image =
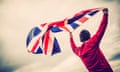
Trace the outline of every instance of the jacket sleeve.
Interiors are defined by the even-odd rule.
[[[100,43],[101,40],[105,32],[108,22],[108,13],[104,13],[102,19],[102,20],[98,29],[96,33],[90,40],[90,42],[94,43],[95,45]]]
[[[70,39],[70,44],[73,51],[73,52],[77,53],[78,50],[76,49],[78,49],[72,37]]]

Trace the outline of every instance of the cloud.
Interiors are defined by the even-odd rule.
[[[86,70],[81,61],[77,56],[72,56],[68,58],[61,62],[59,62],[59,64],[55,66],[51,66],[47,65],[46,66],[41,64],[40,62],[32,63],[34,64],[29,64],[25,66],[24,66],[21,68],[13,72],[81,72],[79,71],[84,72],[86,72]]]
[[[80,59],[76,56],[73,56],[69,57],[69,58],[65,60],[61,63],[52,69],[50,72],[81,72],[79,71],[84,72],[86,71],[86,70],[83,65]]]
[[[114,72],[120,72],[120,60],[112,60],[114,61],[110,61],[110,64]]]
[[[113,60],[120,60],[120,53],[115,54],[110,60],[112,61]]]
[[[98,0],[96,1],[101,1],[108,2],[115,1],[113,0]]]
[[[111,1],[115,1],[113,0],[102,0],[105,1],[110,2]]]
[[[16,69],[17,68],[9,66],[3,66],[5,67],[0,67],[0,72],[13,72],[15,68]]]

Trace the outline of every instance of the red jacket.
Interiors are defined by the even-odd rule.
[[[84,43],[79,47],[76,47],[75,43],[73,39],[74,38],[70,38],[70,41],[72,49],[75,54],[80,57],[82,61],[88,70],[90,72],[113,72],[112,69],[108,63],[108,62],[102,52],[99,47],[100,42],[103,36],[108,23],[107,24],[108,20],[108,13],[104,13],[101,24],[100,25],[98,30],[94,36],[89,39],[89,40]]]

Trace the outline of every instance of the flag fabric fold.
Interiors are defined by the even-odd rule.
[[[51,33],[53,34],[56,33],[64,31],[71,32],[73,31],[82,24],[88,20],[102,9],[96,8],[92,8],[94,9],[83,10],[78,13],[75,14],[72,18],[66,19],[59,21],[48,23],[41,24],[33,28],[32,28],[27,37],[26,42],[27,49],[29,53],[38,54],[43,54],[47,55],[49,53],[52,55],[54,55],[61,52],[61,48],[60,47],[59,42],[56,37],[52,36]]]

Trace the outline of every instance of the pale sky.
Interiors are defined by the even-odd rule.
[[[109,8],[109,15],[110,13],[109,20],[109,25],[106,32],[101,44],[101,48],[103,51],[106,57],[109,61],[113,69],[113,70],[117,72],[117,69],[120,68],[120,64],[119,59],[110,61],[111,58],[115,55],[120,52],[120,42],[118,39],[117,41],[119,34],[119,27],[118,22],[120,18],[117,16],[119,16],[118,12],[119,0],[112,0],[110,1],[106,0],[105,2],[101,0],[96,1],[94,0],[44,0],[1,0],[0,3],[0,27],[1,31],[0,36],[0,72],[2,71],[7,72],[14,72],[12,71],[19,72],[68,72],[85,72],[87,71],[80,59],[76,56],[74,54],[71,50],[69,43],[69,35],[67,32],[63,32],[55,34],[60,44],[60,46],[62,50],[62,52],[53,56],[47,55],[49,56],[41,55],[34,55],[27,52],[26,46],[25,44],[27,35],[31,28],[42,23],[49,22],[51,22],[59,20],[63,20],[64,18],[73,16],[76,13],[83,9],[86,9],[98,7],[105,7]],[[100,22],[101,16],[101,12],[87,22],[85,24],[85,28],[88,28],[93,34],[96,29],[98,25]],[[79,45],[79,39],[78,34],[81,28],[79,28],[73,33],[74,35],[74,39],[76,40],[76,44]]]

